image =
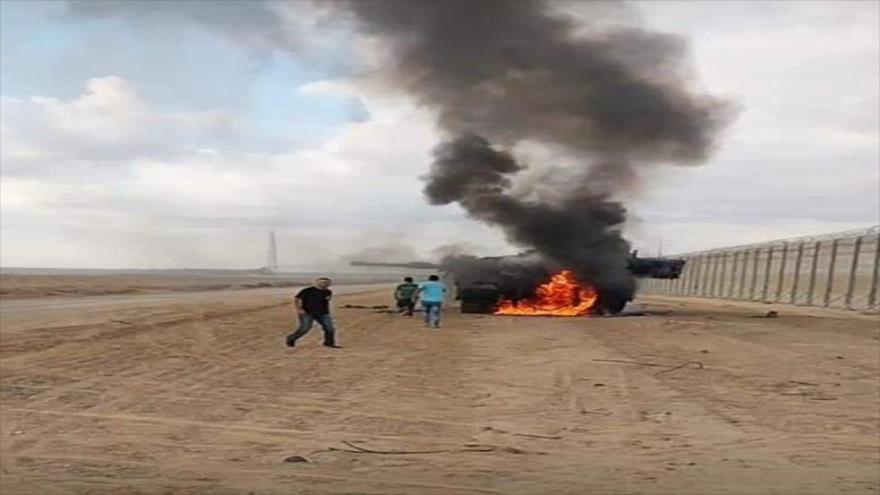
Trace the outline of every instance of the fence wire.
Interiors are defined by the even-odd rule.
[[[640,282],[643,293],[732,299],[842,308],[857,310],[877,310],[880,305],[880,292],[878,288],[878,270],[880,266],[880,225],[866,229],[782,240],[689,253],[677,257],[687,261],[681,277],[673,280],[644,279]]]

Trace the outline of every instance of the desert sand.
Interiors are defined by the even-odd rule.
[[[4,494],[477,494],[871,494],[880,491],[880,331],[877,315],[793,307],[708,300],[647,297],[636,302],[645,316],[606,318],[564,318],[463,315],[449,307],[441,330],[425,329],[418,320],[370,309],[340,307],[389,304],[390,286],[343,287],[335,303],[343,350],[323,348],[318,327],[293,350],[282,343],[293,323],[291,289],[259,289],[153,297],[139,295],[80,298],[52,298],[56,303],[3,299],[0,341],[0,491]],[[780,312],[777,318],[759,318],[771,309]]]
[[[268,287],[283,287],[308,283],[308,277],[301,277],[295,281],[265,276],[174,276],[131,274],[123,275],[94,275],[90,276],[59,274],[36,275],[32,274],[3,274],[0,278],[0,296],[4,299],[86,296],[103,295],[146,294],[164,293],[173,291],[232,290]]]

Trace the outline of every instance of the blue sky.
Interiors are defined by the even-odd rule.
[[[214,31],[194,25],[173,29],[158,29],[120,17],[88,18],[71,18],[64,2],[54,1],[3,1],[0,22],[0,53],[2,94],[9,97],[26,98],[37,95],[69,99],[80,93],[84,80],[111,74],[135,82],[143,97],[158,108],[180,111],[194,111],[220,108],[230,110],[243,119],[248,131],[248,137],[265,145],[278,141],[301,142],[325,139],[344,122],[365,118],[365,109],[357,100],[329,95],[302,95],[296,89],[308,83],[341,75],[333,64],[317,65],[312,59],[300,60],[285,53],[248,50]],[[344,40],[340,40],[339,52],[330,54],[340,59],[346,59]]]

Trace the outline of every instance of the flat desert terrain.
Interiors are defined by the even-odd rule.
[[[148,275],[108,275],[86,276],[54,274],[50,275],[14,274],[3,274],[0,278],[0,297],[7,299],[97,295],[146,294],[178,291],[215,290],[230,290],[269,287],[289,286],[296,283],[308,283],[308,278],[302,278],[295,282],[281,280],[271,277],[195,276],[197,277]]]
[[[337,286],[336,313],[343,349],[323,348],[318,327],[293,350],[283,344],[294,322],[290,288],[129,295],[3,299],[0,314],[0,492],[11,495],[126,494],[254,495],[281,494],[570,494],[781,495],[880,494],[880,323],[877,316],[849,312],[711,300],[646,297],[636,302],[644,316],[605,318],[559,318],[464,315],[449,307],[441,330],[425,329],[418,320],[369,308],[389,302],[391,285]],[[772,309],[780,312],[777,318],[760,318]]]

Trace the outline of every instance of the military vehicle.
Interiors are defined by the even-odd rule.
[[[351,266],[391,267],[413,269],[430,269],[440,271],[452,278],[456,288],[455,299],[460,300],[461,313],[493,313],[502,299],[521,300],[532,296],[538,285],[547,281],[552,274],[545,263],[535,260],[536,254],[527,252],[520,255],[492,257],[457,256],[446,258],[439,264],[426,262],[407,262],[401,263],[352,261]],[[635,250],[627,260],[627,268],[636,278],[677,279],[681,274],[686,260],[670,258],[641,258]],[[592,310],[597,314],[616,314],[621,312],[635,294],[629,293],[623,294],[599,290],[598,299]]]

